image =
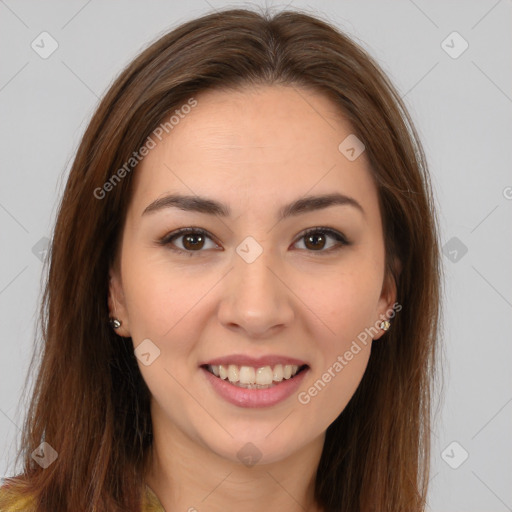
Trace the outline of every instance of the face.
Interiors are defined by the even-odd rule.
[[[352,162],[338,149],[340,143],[354,131],[325,96],[305,90],[278,85],[232,92],[206,91],[195,97],[197,103],[149,153],[134,171],[134,191],[125,221],[118,262],[111,270],[110,299],[111,313],[123,322],[117,334],[132,338],[140,370],[152,394],[153,428],[181,434],[202,449],[237,463],[250,441],[258,450],[261,463],[279,461],[318,441],[351,399],[366,369],[372,340],[384,334],[377,326],[395,302],[395,288],[385,277],[384,242],[377,193],[364,152]],[[258,378],[260,382],[274,382],[269,389],[245,389],[229,381],[243,376],[244,381]],[[289,380],[282,376],[278,364],[291,364],[305,368]],[[297,200],[336,194],[346,197],[338,201],[304,201],[290,208]],[[226,381],[214,375],[222,370],[202,365],[223,362],[229,376]],[[173,194],[193,197],[182,205],[163,199]],[[212,200],[198,208],[199,198]],[[177,233],[181,228],[191,228],[192,233]]]

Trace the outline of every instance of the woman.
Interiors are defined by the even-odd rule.
[[[425,505],[429,463],[430,403],[440,315],[440,269],[436,214],[422,146],[399,96],[373,59],[326,21],[299,12],[285,11],[274,16],[238,9],[208,15],[184,24],[156,41],[126,68],[107,93],[85,132],[74,162],[57,218],[42,314],[45,347],[22,440],[23,473],[7,480],[0,498],[0,510],[70,511],[208,510],[367,511],[422,511]]]

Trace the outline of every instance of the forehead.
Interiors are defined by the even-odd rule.
[[[365,209],[378,215],[377,193],[365,154],[350,162],[338,149],[340,143],[354,131],[335,105],[324,95],[301,88],[286,86],[262,86],[234,91],[205,91],[195,96],[197,105],[174,119],[175,123],[142,161],[134,171],[135,186],[131,209],[141,213],[148,203],[163,195],[176,192],[214,197],[242,213],[249,205],[256,212],[259,207],[262,213],[309,193],[327,193],[335,191],[353,196],[366,205]]]

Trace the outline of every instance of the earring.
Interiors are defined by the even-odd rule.
[[[117,329],[121,326],[122,322],[119,320],[115,318],[110,318],[109,321],[110,324],[113,329]]]
[[[389,321],[385,320],[381,322],[379,326],[381,330],[388,331],[391,325]]]

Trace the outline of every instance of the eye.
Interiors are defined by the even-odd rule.
[[[205,243],[207,239],[213,242],[213,248],[218,247],[207,231],[201,228],[186,227],[167,235],[162,239],[157,242],[161,245],[167,246],[172,250],[190,256],[194,256],[201,252],[201,249],[205,248]],[[308,252],[329,253],[351,244],[343,234],[331,228],[323,227],[312,228],[300,235],[298,241],[305,240],[305,246]],[[326,242],[329,238],[334,239],[338,244],[333,244],[325,250]],[[182,239],[180,248],[175,246],[175,240]]]
[[[201,251],[205,244],[206,239],[211,239],[207,231],[200,228],[188,227],[190,228],[184,228],[165,236],[162,240],[158,241],[160,245],[169,246],[170,249],[177,252],[185,253],[189,256],[194,256]],[[181,243],[181,247],[173,247],[173,242],[178,239],[184,239]]]
[[[324,227],[316,227],[308,230],[299,236],[299,241],[305,239],[304,245],[309,249],[313,249],[309,252],[329,253],[339,249],[343,246],[352,245],[343,234],[330,228]],[[328,238],[336,240],[338,244],[331,245],[328,249],[324,250]]]

